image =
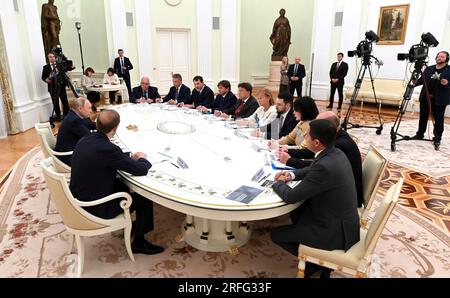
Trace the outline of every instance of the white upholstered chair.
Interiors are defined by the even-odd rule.
[[[400,178],[399,182],[391,187],[386,193],[383,200],[377,209],[374,219],[372,220],[368,230],[360,229],[360,241],[353,246],[346,252],[342,250],[327,251],[313,248],[300,244],[299,249],[299,268],[298,277],[304,277],[306,262],[312,263],[332,269],[338,272],[341,272],[355,276],[359,278],[366,278],[368,270],[371,264],[372,255],[378,240],[397,202],[403,185],[403,178]]]
[[[78,276],[82,275],[84,263],[84,250],[83,237],[100,235],[124,229],[124,238],[127,252],[133,262],[134,258],[131,248],[131,232],[132,224],[129,209],[132,203],[132,197],[127,193],[116,193],[107,197],[95,201],[87,202],[83,202],[74,198],[66,182],[64,174],[57,172],[52,157],[41,162],[45,179],[49,189],[51,199],[54,203],[67,229],[67,231],[74,235],[70,248],[73,249],[73,241],[75,237],[78,254]],[[87,207],[96,206],[119,198],[123,198],[120,205],[124,213],[113,219],[107,220],[96,217],[85,210],[81,207]]]
[[[71,156],[73,153],[73,151],[67,152],[58,152],[54,151],[56,144],[56,138],[53,134],[50,123],[39,123],[35,124],[35,129],[37,133],[39,140],[40,145],[45,157],[47,158],[51,157],[54,161],[55,169],[60,173],[71,173],[71,168],[60,160],[57,156]]]
[[[378,186],[382,178],[384,172],[388,164],[388,160],[382,155],[379,152],[374,146],[370,146],[369,150],[362,164],[363,193],[364,201],[364,207],[361,212],[361,225],[366,228],[367,224],[367,217],[373,202],[376,195]]]
[[[360,143],[359,142],[359,138],[351,134],[349,134],[349,135],[356,144]]]

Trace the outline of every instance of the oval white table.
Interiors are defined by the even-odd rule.
[[[215,252],[230,251],[237,254],[237,247],[245,244],[250,237],[251,229],[247,222],[273,218],[286,214],[299,206],[284,203],[270,188],[261,188],[260,183],[251,181],[254,175],[263,167],[266,175],[270,173],[272,180],[275,172],[267,163],[269,153],[265,150],[258,150],[266,141],[238,136],[237,131],[242,132],[225,126],[225,122],[217,120],[211,115],[203,115],[194,110],[180,109],[159,104],[140,104],[136,105],[127,104],[113,107],[121,114],[121,122],[116,137],[112,140],[125,151],[146,153],[153,165],[147,176],[137,177],[121,172],[121,178],[131,189],[156,203],[187,215],[177,240],[186,242],[199,250]],[[227,195],[243,185],[264,189],[264,192],[248,204],[238,202],[226,199]],[[184,170],[177,162],[179,157],[189,166]],[[133,125],[137,126],[137,130],[129,130]]]
[[[112,91],[120,91],[122,94],[122,100],[125,104],[125,102],[129,102],[129,98],[126,85],[124,83],[116,85],[108,84],[99,85],[98,87],[91,87],[87,88],[89,92],[90,91],[104,93]]]

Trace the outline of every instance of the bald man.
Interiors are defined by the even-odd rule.
[[[357,145],[347,132],[341,128],[339,117],[334,113],[329,110],[318,115],[317,119],[324,119],[329,121],[336,127],[337,133],[336,140],[334,146],[344,152],[350,162],[354,176],[357,193],[358,208],[362,207],[364,201],[363,198],[362,173],[362,165],[361,154]],[[296,149],[292,150],[283,150],[280,154],[280,161],[288,166],[299,169],[310,166],[314,158],[314,153],[307,149]]]
[[[150,86],[150,78],[147,76],[145,76],[141,78],[140,86],[133,88],[132,96],[130,100],[130,102],[135,103],[146,103],[150,104],[155,103],[161,103],[162,101],[161,97],[158,92],[158,88]]]
[[[72,165],[70,189],[75,198],[81,201],[88,202],[97,200],[119,192],[129,192],[129,188],[116,178],[119,171],[123,171],[135,176],[145,176],[152,166],[145,153],[138,152],[131,155],[124,152],[110,141],[114,136],[120,123],[120,116],[115,110],[103,110],[97,118],[97,131],[81,139],[75,148],[72,159]],[[133,200],[130,209],[130,213],[136,211],[135,234],[132,246],[132,252],[150,255],[160,253],[164,250],[162,247],[154,245],[145,240],[144,235],[153,230],[153,207],[152,202],[136,193],[131,194]],[[124,212],[120,205],[122,198],[91,207],[85,207],[86,211],[98,217],[105,219],[113,219]]]
[[[302,97],[302,93],[303,79],[306,75],[305,67],[301,63],[301,57],[296,55],[295,60],[295,64],[291,65],[288,70],[289,84],[289,91],[293,97],[296,90],[297,92],[297,96],[298,98]]]

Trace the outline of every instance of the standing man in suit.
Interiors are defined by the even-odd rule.
[[[222,80],[217,84],[219,94],[217,95],[215,100],[212,105],[209,109],[205,107],[201,106],[196,109],[204,113],[214,113],[218,118],[224,113],[229,115],[234,112],[237,99],[231,90],[231,83],[227,80]]]
[[[80,139],[85,136],[90,134],[91,131],[96,130],[96,124],[89,118],[91,111],[92,105],[88,99],[80,97],[78,98],[71,99],[70,104],[71,109],[67,116],[64,119],[58,132],[57,139],[55,147],[55,151],[60,152],[68,152],[73,151]],[[60,156],[59,159],[70,167],[71,165],[71,156]]]
[[[131,81],[130,72],[133,68],[133,66],[129,58],[125,57],[123,49],[119,49],[118,52],[119,57],[116,58],[114,62],[114,71],[121,79],[122,77],[125,82],[128,90],[129,96],[130,99],[132,96]]]
[[[130,99],[130,102],[135,103],[146,103],[150,104],[155,103],[161,103],[162,101],[161,97],[158,92],[158,88],[150,86],[150,78],[146,76],[145,76],[140,79],[142,80],[141,81],[140,86],[138,86],[134,88],[133,89],[132,95]]]
[[[277,140],[288,135],[294,130],[298,123],[295,117],[293,107],[293,96],[288,93],[283,93],[278,95],[276,102],[276,109],[278,114],[276,119],[271,123],[264,127],[261,127],[260,130],[257,130],[255,136],[260,137],[262,133],[266,133],[266,139],[273,139]]]
[[[337,88],[338,91],[339,99],[338,110],[342,110],[341,109],[344,97],[343,96],[343,89],[345,82],[345,78],[348,72],[348,64],[343,61],[344,55],[343,53],[337,53],[337,62],[333,63],[329,71],[331,88],[330,99],[329,106],[328,104],[327,109],[333,109],[334,97]]]
[[[70,108],[68,102],[66,90],[67,83],[64,78],[63,80],[59,79],[59,86],[56,86],[59,71],[58,71],[56,62],[56,58],[53,53],[49,53],[48,56],[49,63],[44,66],[43,69],[41,78],[48,86],[48,91],[52,99],[53,107],[56,117],[56,119],[60,120],[69,113]],[[60,99],[63,106],[63,116],[61,116],[60,103]]]
[[[335,140],[337,128],[326,120],[315,120],[310,123],[310,127],[305,136],[308,149],[316,155],[315,161],[309,167],[293,172],[282,172],[276,175],[273,189],[283,201],[289,204],[302,203],[299,207],[291,213],[292,224],[285,226],[274,228],[271,233],[272,241],[297,257],[299,244],[305,245],[322,250],[348,250],[360,240],[360,228],[357,207],[356,190],[351,165],[343,152],[333,146]],[[299,184],[293,188],[285,184],[294,180],[302,180]],[[321,277],[329,277],[330,270],[322,269]]]
[[[71,191],[76,199],[86,202],[97,200],[117,192],[129,192],[128,188],[117,178],[117,171],[123,171],[136,176],[146,176],[152,165],[147,159],[146,154],[138,152],[131,155],[123,153],[121,149],[109,141],[114,137],[120,123],[120,116],[115,110],[105,110],[99,113],[97,121],[97,132],[89,135],[80,140],[74,151],[72,159],[72,168],[70,186]],[[135,232],[132,248],[133,253],[154,254],[161,253],[164,249],[159,246],[153,245],[144,239],[144,235],[153,230],[153,202],[135,193],[131,194],[133,201],[129,212],[136,211]],[[124,212],[120,205],[120,198],[100,205],[84,208],[90,213],[98,217],[106,219],[112,219]]]
[[[202,106],[207,108],[211,107],[214,101],[214,92],[207,86],[204,83],[203,77],[199,76],[195,76],[193,80],[194,86],[195,87],[188,102],[183,102],[178,104],[178,107],[196,108]]]
[[[448,64],[450,59],[449,52],[443,51],[436,55],[436,65],[429,66],[425,70],[423,76],[416,82],[416,86],[424,85],[424,78],[428,88],[430,99],[429,103],[425,87],[423,87],[420,96],[420,115],[419,128],[416,134],[412,139],[417,140],[423,140],[426,131],[431,107],[431,114],[434,119],[434,135],[433,142],[436,150],[439,150],[444,129],[444,122],[446,106],[450,104],[450,67]]]
[[[181,102],[185,102],[189,101],[191,95],[191,91],[190,88],[183,84],[182,80],[182,76],[179,74],[174,74],[172,77],[173,85],[170,89],[169,92],[166,97],[164,97],[163,101],[166,102],[171,105],[176,105]]]
[[[362,163],[360,150],[355,142],[345,130],[341,126],[339,117],[334,113],[329,110],[318,115],[317,120],[322,119],[328,120],[332,125],[337,127],[337,133],[334,145],[336,148],[341,150],[347,157],[350,163],[355,180],[358,208],[362,207],[364,202],[362,176]],[[279,161],[289,166],[298,169],[304,168],[311,165],[314,159],[315,154],[307,148],[301,149],[292,149],[286,150],[283,148],[279,154]]]
[[[231,113],[230,115],[226,113],[221,113],[221,117],[228,119],[231,115],[234,120],[240,119],[244,119],[252,116],[259,107],[258,101],[252,94],[253,88],[250,83],[240,83],[238,86],[238,94],[239,100],[237,100],[235,104],[233,109],[230,109]]]
[[[306,73],[304,65],[300,64],[301,60],[300,56],[296,56],[295,59],[295,64],[294,64],[289,67],[288,74],[287,74],[289,78],[289,91],[293,97],[295,92],[296,90],[297,92],[297,97],[300,98],[302,97],[302,93],[303,79],[306,75]]]

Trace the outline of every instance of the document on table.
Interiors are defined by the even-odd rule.
[[[261,194],[264,190],[263,189],[255,188],[247,186],[241,186],[241,187],[234,191],[226,197],[226,199],[241,203],[248,204]]]

